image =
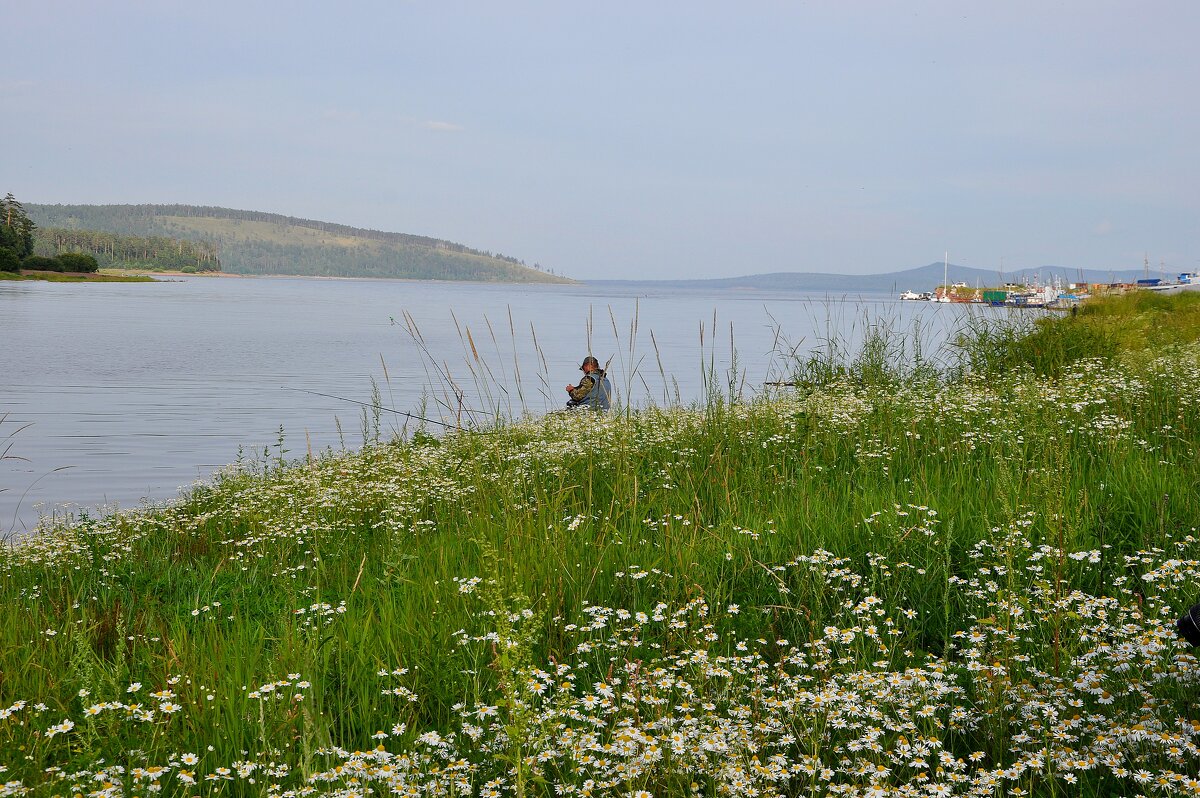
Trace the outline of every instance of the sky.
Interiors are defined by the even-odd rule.
[[[189,203],[255,210],[446,239],[520,259],[580,279],[703,278],[785,271],[861,274],[889,272],[942,261],[988,269],[1058,266],[1112,270],[1142,267],[1144,257],[1168,272],[1200,270],[1200,4],[1190,0],[807,2],[412,2],[38,1],[0,9],[0,189],[27,203]]]

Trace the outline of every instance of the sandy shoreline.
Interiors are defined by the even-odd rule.
[[[207,277],[240,278],[249,276],[223,272],[197,272],[191,273],[179,271],[160,271],[113,269],[105,269],[100,272],[117,276],[123,275],[132,276],[161,277]]]

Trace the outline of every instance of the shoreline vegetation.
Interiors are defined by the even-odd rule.
[[[285,440],[192,489],[175,503],[102,517],[59,519],[0,551],[0,795],[476,796],[828,796],[1159,795],[1200,793],[1200,722],[1193,711],[1200,659],[1177,635],[1174,622],[1200,599],[1200,295],[1131,295],[1087,302],[1075,316],[972,323],[960,333],[954,359],[930,363],[903,337],[881,327],[845,358],[834,345],[796,361],[792,388],[745,398],[714,374],[705,404],[527,418],[485,429],[387,440],[377,414],[363,416],[363,447],[294,456]]]
[[[135,276],[100,275],[98,262],[93,255],[59,241],[48,251],[42,237],[45,232],[37,227],[29,217],[25,208],[10,192],[0,202],[0,280],[36,280],[54,282],[142,282],[148,280]]]
[[[63,272],[23,269],[18,272],[0,272],[0,280],[18,281],[23,280],[32,280],[54,282],[155,282],[154,277],[142,274],[121,274],[110,271],[92,272]]]
[[[98,267],[106,269],[131,269],[155,272],[180,271],[189,274],[219,272],[221,267],[217,246],[212,242],[195,242],[173,237],[120,235],[98,231],[67,228],[37,227],[34,236],[34,254],[53,256],[66,252],[83,253],[97,260]]]

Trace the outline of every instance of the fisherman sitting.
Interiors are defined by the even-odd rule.
[[[589,355],[584,359],[580,369],[585,373],[578,385],[567,385],[566,389],[571,398],[567,403],[567,408],[585,407],[595,410],[607,410],[610,406],[611,386],[604,369],[601,369],[598,360],[593,356]]]

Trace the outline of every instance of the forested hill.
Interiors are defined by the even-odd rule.
[[[357,228],[344,225],[267,213],[206,206],[176,205],[27,205],[28,216],[40,227],[98,231],[144,237],[171,237],[214,246],[224,271],[243,274],[408,278],[502,282],[571,282],[565,278],[513,258],[430,237]]]

